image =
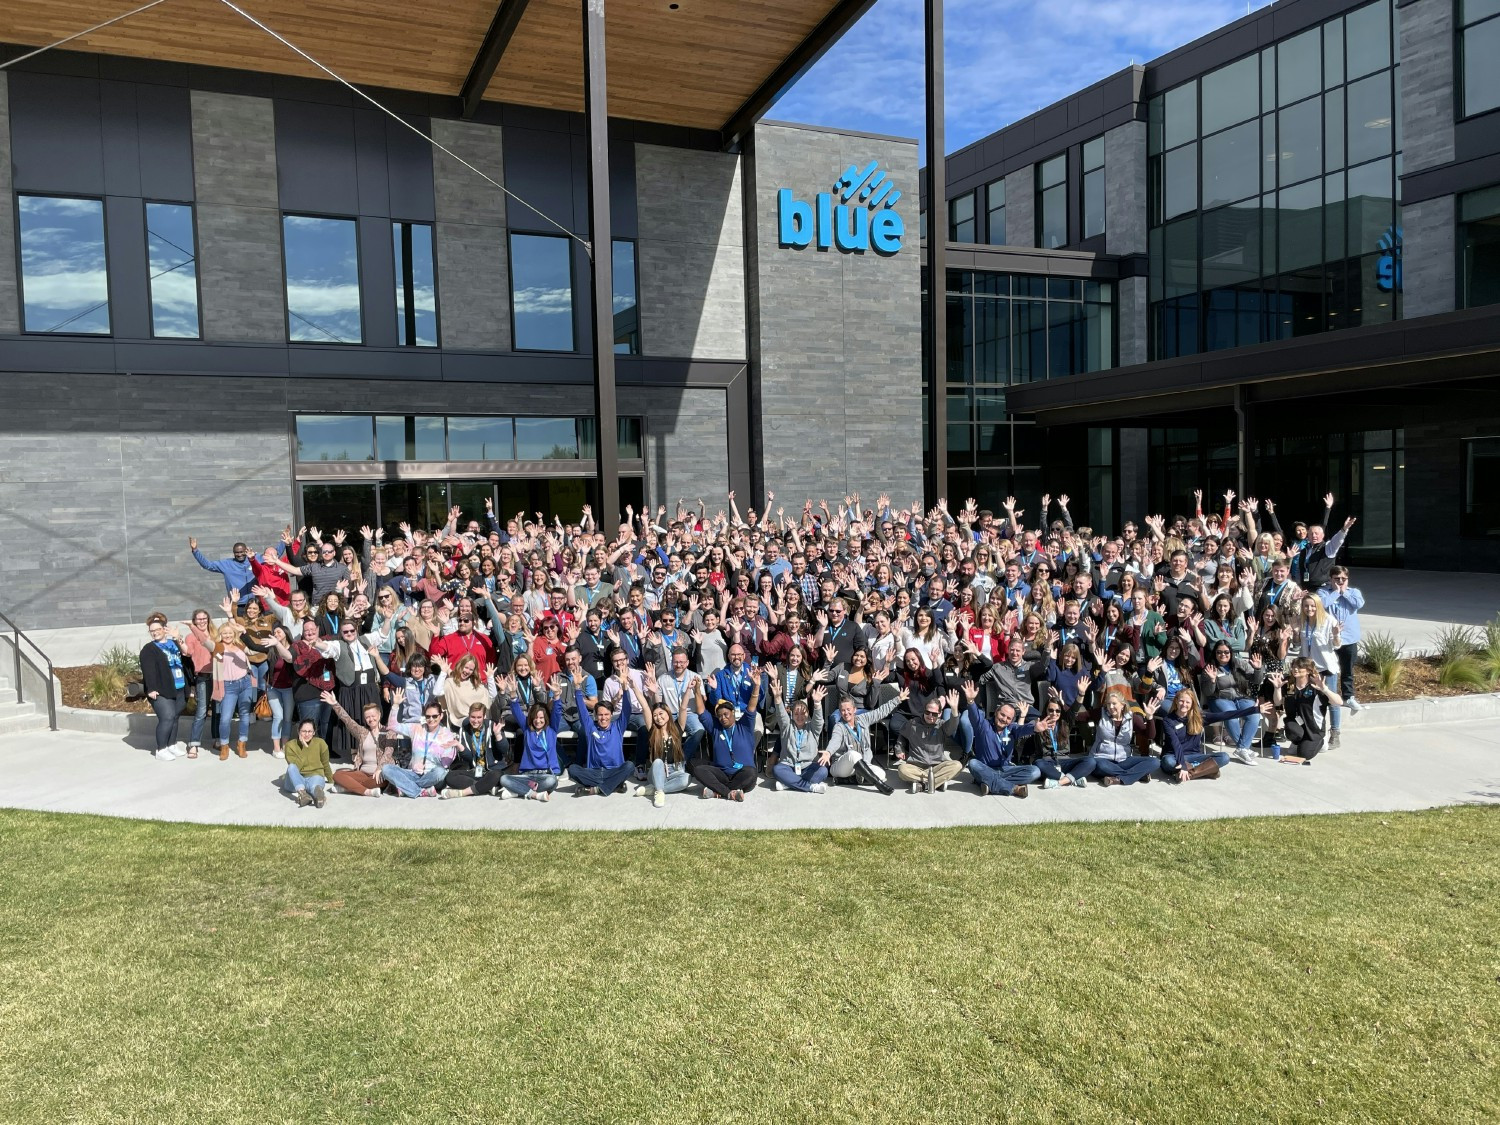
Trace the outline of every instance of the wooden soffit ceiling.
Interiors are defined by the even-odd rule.
[[[835,0],[609,0],[606,9],[610,116],[712,129],[721,127],[836,6]],[[457,97],[496,11],[497,0],[441,0],[421,6],[409,0],[235,0],[242,7],[350,81],[363,86],[394,88]],[[216,0],[167,0],[159,6],[69,43],[64,49],[309,77],[327,76]],[[581,0],[531,0],[485,95],[486,100],[572,111],[582,111]],[[0,0],[0,42],[34,46],[50,43],[130,9],[133,0]]]

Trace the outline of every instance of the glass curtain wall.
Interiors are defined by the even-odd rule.
[[[1400,317],[1401,283],[1399,69],[1396,65],[1391,0],[1377,0],[1159,95],[1150,102],[1149,157],[1150,196],[1149,281],[1151,356],[1160,359],[1393,320]]]

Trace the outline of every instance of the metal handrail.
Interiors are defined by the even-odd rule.
[[[45,664],[47,716],[50,730],[58,730],[56,708],[54,667],[50,657],[5,614],[0,611],[0,620],[13,632],[14,671],[16,702],[20,704],[26,703],[22,674],[22,651],[20,642],[24,640]],[[41,670],[34,660],[28,657],[26,662]]]

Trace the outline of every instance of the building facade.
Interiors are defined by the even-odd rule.
[[[1500,8],[1474,0],[1282,0],[1161,58],[1123,71],[948,157],[946,223],[949,252],[1000,281],[948,269],[948,490],[994,504],[1009,490],[1034,503],[1036,485],[1073,494],[1075,517],[1101,526],[1191,507],[1193,491],[1275,497],[1284,512],[1316,519],[1326,491],[1337,496],[1336,518],[1358,516],[1348,554],[1356,563],[1466,569],[1500,567],[1500,83],[1493,77]],[[954,351],[966,330],[953,293],[1002,286],[1018,261],[1037,274],[1091,277],[1112,287],[1113,352],[1093,332],[1039,376],[1027,314],[1010,311],[1007,371]],[[972,474],[951,457],[963,425],[978,427],[1002,390],[1008,425],[1033,432],[986,473]],[[990,406],[969,389],[988,377]]]
[[[0,606],[27,627],[109,624],[186,611],[207,596],[186,537],[218,558],[237,540],[269,545],[284,527],[440,526],[450,506],[575,517],[595,492],[586,140],[581,114],[487,102],[464,120],[450,98],[387,90],[381,100],[512,193],[508,195],[332,82],[101,55],[54,52],[0,75]],[[614,119],[610,123],[614,335],[622,505],[755,503],[769,489],[785,504],[850,492],[920,495],[920,297],[915,142],[760,122],[727,149],[721,132]],[[844,229],[802,243],[782,237],[781,195],[816,209],[828,194]],[[846,171],[874,166],[895,190],[868,202],[838,194]]]

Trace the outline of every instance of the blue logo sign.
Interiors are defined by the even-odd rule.
[[[872,161],[866,166],[851,165],[829,192],[819,192],[812,202],[797,199],[792,189],[783,188],[778,191],[777,204],[780,246],[800,249],[813,245],[823,251],[836,247],[840,252],[857,254],[872,250],[879,256],[892,256],[901,249],[904,232],[903,219],[893,208],[901,196],[888,172],[880,170],[878,161]]]
[[[1402,251],[1403,233],[1401,225],[1392,225],[1381,237],[1378,243],[1381,253],[1377,261],[1377,286],[1382,292],[1402,291],[1403,286],[1402,271]]]

